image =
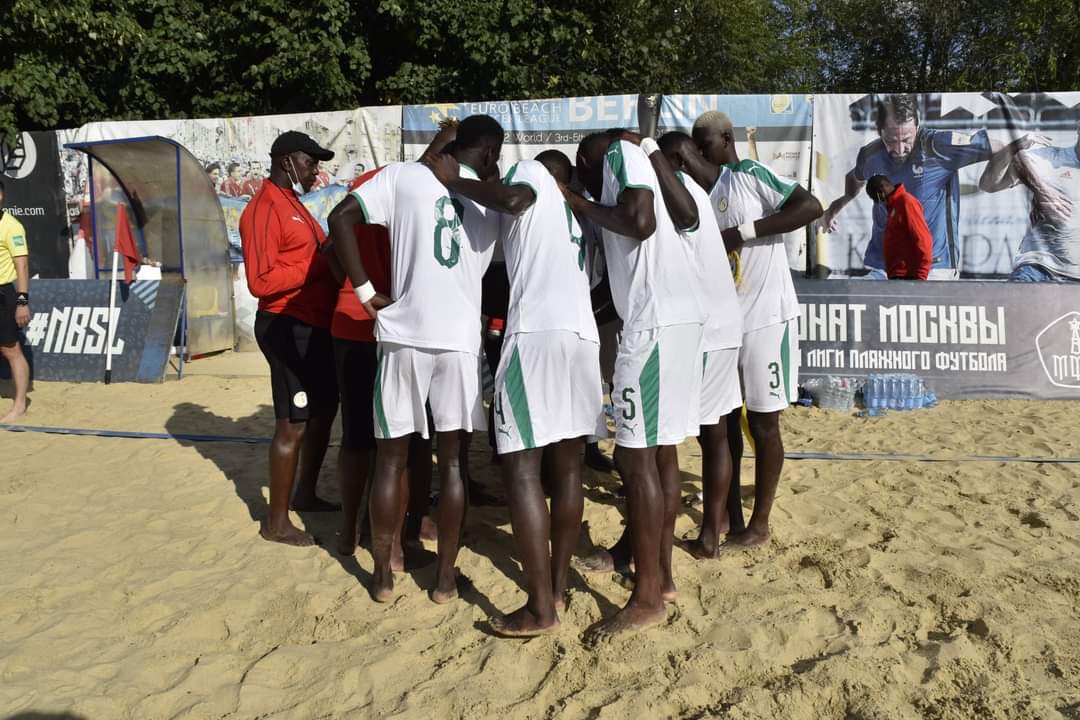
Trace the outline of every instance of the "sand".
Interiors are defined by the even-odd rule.
[[[399,577],[397,601],[377,606],[365,592],[372,565],[366,550],[345,561],[320,548],[288,548],[261,541],[255,531],[265,506],[266,445],[0,433],[0,717],[137,718],[766,718],[861,720],[903,718],[1080,718],[1080,465],[962,461],[969,454],[1080,457],[1080,409],[1072,403],[948,402],[932,410],[867,419],[813,409],[792,408],[783,418],[788,451],[917,452],[952,461],[787,461],[768,547],[700,563],[676,549],[675,570],[680,596],[665,625],[596,647],[582,640],[588,628],[623,604],[629,593],[613,575],[572,576],[570,605],[557,635],[524,641],[497,639],[486,632],[486,616],[514,609],[525,599],[505,508],[473,508],[459,565],[472,586],[459,601],[440,607],[427,600],[433,566]],[[240,354],[193,362],[189,377],[155,386],[37,383],[28,425],[266,437],[272,424],[264,362],[259,355]],[[611,542],[622,527],[613,479],[589,473],[586,514],[591,541]],[[687,493],[698,488],[700,457],[695,444],[679,449]],[[494,489],[499,485],[482,439],[472,451],[475,476]],[[295,518],[331,545],[339,516],[331,514]],[[324,496],[335,497],[332,449],[320,483]],[[690,533],[700,516],[690,507],[678,518],[677,535]],[[744,463],[744,499],[749,507],[751,464]]]

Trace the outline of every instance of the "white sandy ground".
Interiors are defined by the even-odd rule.
[[[1080,718],[1080,465],[989,462],[788,461],[774,512],[774,539],[769,547],[697,563],[676,548],[675,573],[681,596],[665,625],[596,648],[581,640],[585,630],[623,604],[629,593],[613,576],[572,576],[570,605],[557,635],[525,641],[497,640],[484,630],[488,614],[515,609],[524,599],[505,508],[473,508],[459,565],[473,586],[457,603],[436,607],[424,594],[434,578],[431,566],[398,577],[399,599],[385,607],[371,602],[365,589],[372,565],[366,550],[343,562],[322,548],[292,549],[259,540],[256,521],[265,508],[266,446],[0,433],[0,718],[54,716],[92,720],[179,718],[785,718],[799,720]],[[1073,403],[947,402],[935,409],[872,419],[798,408],[783,415],[787,450],[923,452],[944,458],[972,454],[1080,457],[1080,407]],[[190,377],[156,386],[37,383],[27,424],[161,432],[267,436],[272,426],[265,366],[258,354],[236,354],[192,363]],[[611,542],[621,530],[614,479],[588,474],[586,518],[593,542]],[[482,437],[474,440],[474,474],[493,489],[499,484]],[[699,486],[700,456],[695,443],[680,448],[687,494]],[[296,518],[332,546],[337,514]],[[323,495],[335,498],[332,448],[321,481]],[[689,508],[678,519],[677,535],[691,532],[700,514]],[[745,462],[743,494],[749,507],[751,464]]]

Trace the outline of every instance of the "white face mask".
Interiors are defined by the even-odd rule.
[[[298,196],[302,196],[305,192],[304,188],[300,182],[298,174],[295,169],[295,166],[291,157],[288,158],[291,168],[292,166],[292,174],[289,178],[291,182],[291,187],[294,193]]]

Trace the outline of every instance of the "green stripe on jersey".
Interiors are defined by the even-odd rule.
[[[789,403],[794,401],[791,391],[790,382],[791,377],[790,368],[790,335],[791,321],[785,322],[785,331],[782,339],[781,352],[781,363],[785,393],[785,397]]]
[[[769,167],[750,159],[744,159],[737,163],[727,165],[733,172],[740,172],[748,174],[773,191],[783,197],[777,207],[782,206],[797,186],[797,183],[788,183],[777,177]]]
[[[504,383],[506,392],[517,427],[525,449],[535,448],[535,443],[527,394],[525,387],[518,348],[515,347],[506,371]]]
[[[653,447],[657,446],[660,384],[660,350],[659,341],[657,341],[639,376],[639,381],[647,447]]]

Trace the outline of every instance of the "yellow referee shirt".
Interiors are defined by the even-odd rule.
[[[0,285],[16,282],[17,276],[14,258],[26,256],[28,251],[24,226],[10,212],[4,212],[0,219]]]

